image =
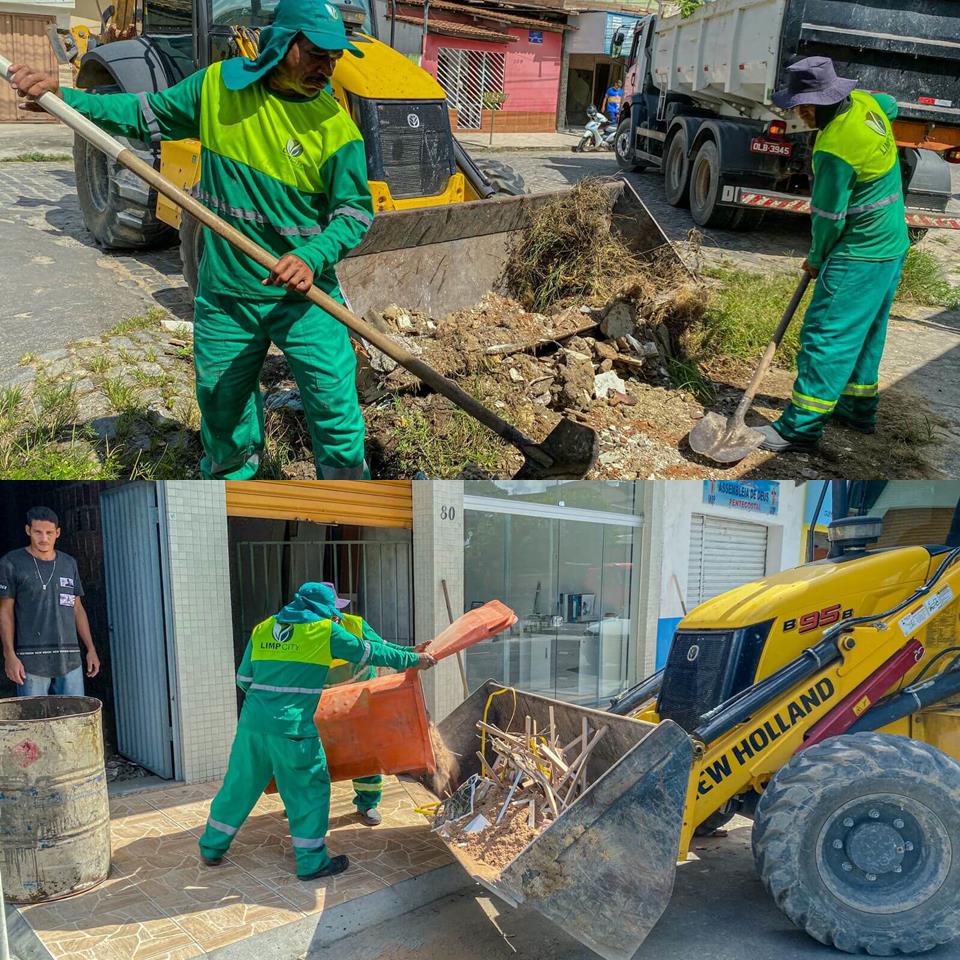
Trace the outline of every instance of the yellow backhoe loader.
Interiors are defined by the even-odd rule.
[[[514,713],[574,737],[584,713],[609,730],[589,763],[590,789],[495,876],[478,873],[456,844],[450,851],[476,879],[510,903],[531,905],[607,960],[628,960],[669,903],[677,864],[688,858],[695,834],[713,831],[737,813],[753,818],[753,850],[760,879],[786,916],[816,939],[846,952],[885,956],[923,952],[960,935],[960,483],[836,482],[829,533],[829,556],[723,593],[690,611],[678,625],[664,668],[622,695],[603,713],[525,693],[489,698],[500,686],[489,681],[437,726],[447,748],[463,759],[453,790],[480,769],[473,743],[478,718],[507,729]],[[953,500],[949,510],[932,502],[946,493]],[[917,501],[917,488],[929,493],[928,502]]]
[[[376,219],[364,242],[339,269],[344,290],[358,315],[394,302],[440,314],[475,304],[497,279],[514,232],[526,224],[529,210],[545,200],[524,195],[524,181],[512,168],[493,158],[472,159],[452,134],[445,91],[436,80],[419,66],[376,38],[366,0],[338,0],[352,40],[362,46],[364,58],[342,57],[331,81],[333,95],[352,116],[364,138]],[[51,32],[57,58],[76,67],[76,86],[96,92],[151,92],[164,89],[212,62],[232,56],[255,56],[260,28],[271,22],[276,0],[121,0],[107,11],[97,38],[84,27]],[[78,194],[84,222],[99,244],[107,248],[145,249],[180,242],[184,276],[194,288],[204,229],[132,173],[109,159],[83,139],[76,138],[74,152]],[[155,144],[125,144],[177,186],[189,189],[199,180],[200,148],[195,140]],[[656,224],[648,217],[632,230],[645,234],[641,247],[654,248],[667,242]]]

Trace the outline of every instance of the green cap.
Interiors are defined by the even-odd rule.
[[[239,56],[223,63],[221,77],[229,90],[241,90],[261,79],[283,59],[295,37],[302,33],[309,41],[322,50],[345,50],[360,58],[364,54],[349,41],[341,12],[335,4],[326,0],[280,0],[276,7],[273,23],[261,30],[259,56],[253,61]]]

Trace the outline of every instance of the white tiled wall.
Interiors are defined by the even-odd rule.
[[[413,480],[413,559],[415,638],[418,644],[434,637],[449,625],[441,581],[446,580],[454,618],[463,613],[463,485],[461,481]],[[455,657],[441,660],[438,666],[423,675],[423,685],[428,711],[435,722],[444,718],[464,699],[461,679]]]
[[[161,493],[161,510],[165,511],[169,565],[169,584],[172,608],[172,633],[176,650],[177,676],[176,680],[182,748],[182,777],[189,782],[223,776],[236,727],[236,697],[225,492],[223,482],[203,481],[165,481]]]

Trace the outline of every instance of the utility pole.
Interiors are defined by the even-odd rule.
[[[390,18],[390,47],[395,49],[396,8],[396,0],[389,0]]]

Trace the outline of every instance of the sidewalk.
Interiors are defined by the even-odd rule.
[[[470,885],[470,881],[414,808],[408,789],[390,776],[385,781],[381,827],[364,827],[355,816],[351,784],[334,783],[329,839],[332,853],[348,853],[351,867],[338,877],[304,882],[295,877],[289,827],[278,795],[263,796],[219,868],[202,866],[196,845],[218,783],[173,786],[110,797],[113,866],[110,877],[96,889],[61,900],[19,908],[7,906],[12,952],[22,960],[186,960],[215,954],[221,960],[291,960],[371,926],[400,916]]]
[[[565,132],[541,133],[494,133],[492,146],[490,140],[490,134],[485,132],[456,132],[455,137],[468,151],[527,151],[562,152],[569,151],[580,139],[580,134]]]
[[[62,156],[71,156],[73,144],[73,133],[65,126],[59,123],[33,122],[0,123],[0,161],[11,159],[34,153]]]

